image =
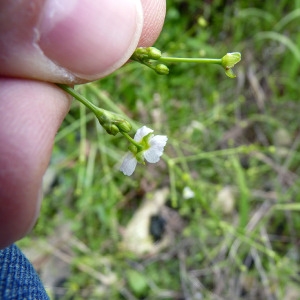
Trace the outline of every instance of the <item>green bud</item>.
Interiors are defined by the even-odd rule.
[[[147,58],[148,55],[146,49],[142,47],[138,47],[140,48],[137,48],[134,52],[131,57],[131,59],[138,62],[142,62],[145,58]]]
[[[161,57],[161,51],[158,49],[154,47],[140,47],[136,49],[131,57],[131,59],[139,62],[146,65],[151,68],[151,65],[150,60],[159,60]]]
[[[117,135],[115,134],[119,133],[119,130],[117,126],[113,124],[110,124],[103,126],[107,133],[113,135]]]
[[[148,58],[150,59],[157,60],[161,58],[161,51],[158,49],[154,47],[148,47],[147,50],[148,48],[148,53],[149,57]]]
[[[241,59],[241,53],[237,52],[233,52],[231,53],[227,53],[222,59],[222,65],[225,69],[229,69],[234,67],[234,65],[238,63]]]
[[[157,64],[159,65],[156,65],[154,69],[157,74],[161,75],[165,75],[169,74],[169,69],[166,65],[162,64]]]
[[[226,75],[231,78],[235,78],[236,76],[232,70],[232,69],[235,65],[236,64],[241,60],[241,53],[237,52],[232,52],[234,53],[227,53],[222,59],[222,65],[225,70]]]
[[[144,47],[139,47],[134,51],[134,55],[136,55],[140,57],[141,56],[147,55],[148,53],[147,49]]]
[[[113,122],[118,128],[121,132],[123,132],[127,133],[131,131],[132,127],[132,126],[127,120],[123,119],[119,120]]]
[[[103,109],[97,108],[97,110],[95,113],[100,123],[105,130],[110,134],[115,135],[119,132],[122,131],[120,132],[128,133],[132,128],[131,124],[120,115]]]

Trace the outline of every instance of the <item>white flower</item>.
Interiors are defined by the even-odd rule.
[[[185,186],[183,190],[183,198],[187,200],[188,199],[194,198],[195,194],[193,190],[188,186]]]
[[[168,140],[167,136],[150,134],[154,131],[146,126],[144,126],[138,129],[133,139],[142,146],[143,146],[143,150],[135,153],[131,152],[128,152],[124,159],[120,169],[124,174],[128,176],[132,175],[136,167],[138,161],[137,157],[138,155],[139,160],[145,160],[150,163],[157,163],[162,155],[167,141]]]

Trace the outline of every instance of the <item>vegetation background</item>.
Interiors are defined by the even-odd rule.
[[[220,58],[228,52],[242,52],[242,60],[235,68],[237,79],[228,79],[221,67],[190,64],[171,64],[169,76],[161,76],[136,63],[130,63],[110,76],[97,82],[77,87],[78,91],[99,106],[118,112],[122,111],[139,125],[146,125],[154,129],[156,134],[166,134],[169,139],[162,161],[157,165],[138,166],[132,177],[126,177],[118,169],[129,144],[120,136],[109,136],[101,128],[92,114],[75,101],[57,136],[51,163],[45,177],[45,195],[39,220],[31,235],[18,243],[35,265],[52,299],[218,299],[299,299],[300,291],[299,261],[300,257],[300,124],[299,120],[300,0],[262,1],[224,1],[168,0],[166,22],[156,46],[169,56]]]

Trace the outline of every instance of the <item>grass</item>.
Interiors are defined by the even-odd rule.
[[[299,175],[300,158],[299,95],[299,60],[300,34],[298,28],[300,1],[279,1],[274,11],[274,1],[254,1],[251,5],[246,1],[217,1],[200,3],[196,1],[169,0],[165,26],[156,46],[168,55],[198,57],[221,57],[228,52],[238,51],[242,53],[242,62],[235,67],[237,79],[228,79],[219,66],[199,66],[191,64],[171,64],[169,76],[160,76],[136,63],[131,63],[104,79],[77,87],[78,91],[95,104],[118,113],[124,113],[135,122],[135,127],[146,125],[154,129],[156,134],[167,134],[169,139],[162,162],[156,165],[139,166],[132,177],[125,177],[118,169],[129,144],[120,136],[108,136],[89,111],[75,101],[57,136],[49,172],[50,180],[43,203],[40,218],[31,235],[19,243],[34,263],[53,299],[293,299],[292,294],[299,295],[300,182]],[[167,189],[168,193],[163,206],[159,207],[158,213],[166,222],[163,238],[169,238],[166,246],[145,256],[124,249],[123,238],[129,222],[146,200],[160,197],[162,189]],[[46,275],[55,259],[69,272],[64,276]],[[183,193],[187,187],[193,191],[193,196],[187,199]],[[61,279],[50,285],[49,277]],[[32,248],[39,252],[32,255]]]

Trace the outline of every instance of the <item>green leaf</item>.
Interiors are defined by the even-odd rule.
[[[128,270],[127,275],[128,283],[131,289],[136,296],[138,296],[145,295],[148,289],[148,285],[147,280],[143,274],[134,270]]]

